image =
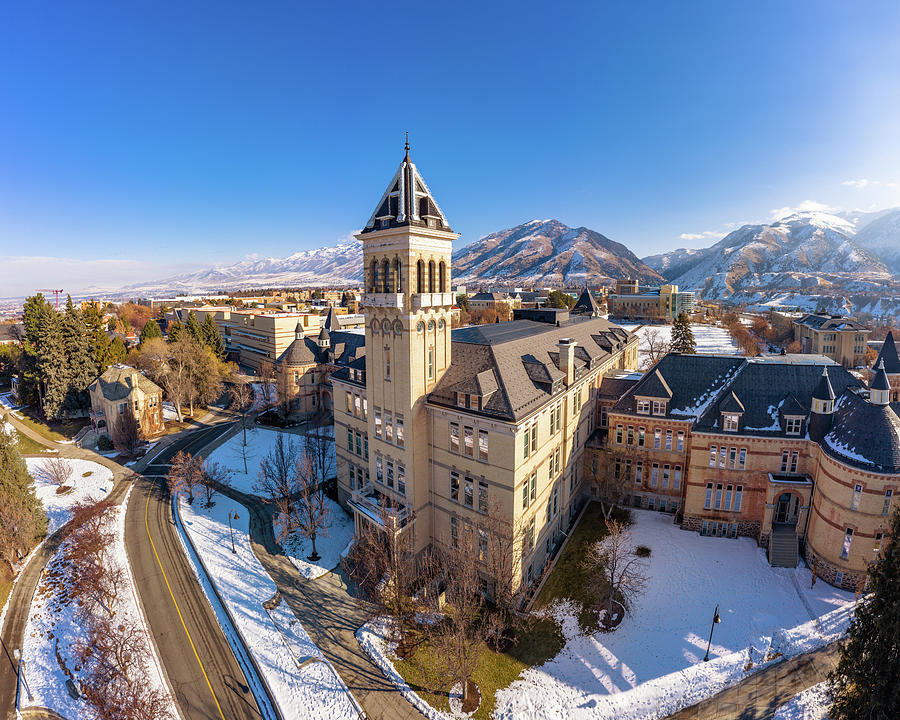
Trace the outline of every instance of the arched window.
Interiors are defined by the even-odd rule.
[[[419,259],[417,262],[417,276],[416,283],[417,293],[425,293],[425,265],[423,260]]]
[[[428,292],[433,293],[436,291],[435,286],[435,262],[430,259],[428,267]]]
[[[382,276],[383,288],[382,292],[387,293],[391,292],[390,285],[391,287],[390,272],[390,262],[386,259],[382,261]]]
[[[403,292],[401,277],[402,277],[401,270],[401,263],[398,257],[394,262],[394,274],[395,292],[399,293]]]
[[[446,285],[447,280],[446,275],[446,263],[442,260],[439,264],[439,292],[444,293],[448,292]]]
[[[373,259],[371,263],[371,267],[370,290],[368,291],[375,293],[379,292],[378,273],[378,265],[377,260]]]

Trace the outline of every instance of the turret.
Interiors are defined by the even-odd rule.
[[[823,367],[822,375],[817,386],[812,395],[812,412],[821,415],[829,415],[833,413],[834,407],[835,394],[828,374],[827,367]]]
[[[318,346],[323,349],[329,349],[331,344],[330,335],[327,329],[323,326],[320,331],[317,342]]]
[[[884,361],[880,360],[875,370],[875,374],[870,383],[869,402],[875,405],[888,405],[890,398],[890,383],[884,365]]]

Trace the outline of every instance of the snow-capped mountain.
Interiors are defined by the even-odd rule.
[[[660,282],[661,276],[638,259],[627,247],[585,227],[571,228],[556,220],[532,220],[521,225],[484,236],[453,254],[452,265],[454,279],[464,283],[483,282],[495,282],[522,285],[577,285],[608,281],[617,278],[634,277],[645,283]]]
[[[231,265],[214,267],[149,283],[130,286],[128,290],[154,290],[207,291],[217,289],[242,289],[268,287],[293,287],[319,285],[352,285],[361,283],[363,275],[362,244],[359,240],[354,239],[334,246],[299,252],[284,258],[247,259]]]
[[[877,217],[862,225],[854,237],[856,244],[879,257],[893,273],[900,274],[900,208],[895,208],[887,212],[879,213]]]
[[[821,297],[841,297],[840,305],[856,305],[847,300],[847,296],[861,296],[884,291],[894,285],[889,268],[872,250],[890,234],[889,227],[866,245],[858,241],[856,222],[863,221],[862,217],[845,217],[819,212],[804,212],[787,216],[770,224],[746,225],[732,232],[710,247],[693,251],[681,250],[645,258],[645,262],[682,288],[696,291],[704,298],[761,304],[775,297],[805,296],[815,306]],[[786,299],[785,304],[803,305],[802,299],[794,303]],[[878,221],[887,223],[891,215],[886,215]]]

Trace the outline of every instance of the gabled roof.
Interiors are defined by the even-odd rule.
[[[406,226],[429,226],[450,232],[449,224],[420,173],[409,157],[409,146],[407,142],[406,153],[377,206],[364,227],[362,234],[376,231],[387,227],[392,228]]]
[[[744,405],[733,391],[730,391],[719,405],[719,413],[743,413],[745,409]]]
[[[479,301],[483,301],[504,302],[509,300],[509,296],[507,294],[498,292],[480,292],[468,298],[471,302],[472,300]]]
[[[673,393],[658,367],[648,373],[648,374],[635,391],[635,395],[643,397],[658,398],[663,398],[669,400],[673,397]]]
[[[149,395],[162,393],[162,389],[139,371],[129,366],[121,365],[115,365],[109,368],[90,385],[88,390],[93,391],[98,386],[104,398],[110,401],[122,400],[128,398],[135,387],[139,388],[144,393]]]
[[[779,410],[782,416],[786,417],[790,416],[794,417],[799,416],[806,416],[808,413],[808,408],[803,405],[791,391],[783,399],[779,406]]]
[[[880,362],[884,362],[884,371],[890,375],[895,374],[900,374],[900,360],[892,332],[888,332],[878,356],[875,365],[876,368]]]

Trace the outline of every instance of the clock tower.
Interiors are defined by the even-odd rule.
[[[451,309],[454,299],[449,287],[452,241],[457,238],[415,164],[410,160],[407,142],[405,156],[363,230],[356,235],[363,243],[365,285],[364,310],[366,317],[366,388],[369,407],[368,419],[370,479],[385,504],[398,509],[407,521],[412,518],[416,552],[428,545],[431,534],[431,515],[426,510],[430,499],[431,473],[429,458],[430,422],[424,407],[426,394],[432,390],[451,363]]]

